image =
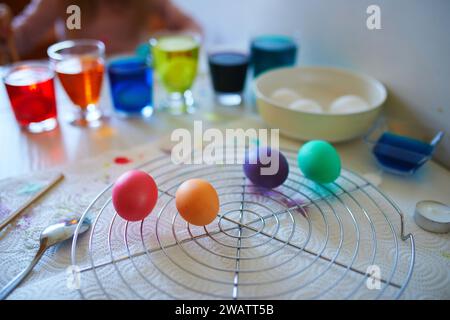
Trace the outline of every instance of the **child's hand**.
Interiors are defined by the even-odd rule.
[[[6,41],[10,35],[11,33],[11,26],[12,16],[10,8],[5,4],[0,4],[0,41]]]
[[[5,4],[0,4],[0,65],[1,65],[17,61],[19,60],[12,33],[12,14],[10,8]]]

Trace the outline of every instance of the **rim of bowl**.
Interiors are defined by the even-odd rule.
[[[370,76],[361,72],[352,71],[344,68],[323,66],[296,66],[294,67],[283,67],[263,73],[254,80],[253,89],[257,98],[262,100],[269,104],[279,108],[293,112],[324,117],[340,117],[359,114],[369,113],[381,107],[386,102],[387,96],[387,90],[383,83],[373,77]],[[265,95],[259,90],[258,84],[266,77],[274,73],[286,71],[287,70],[310,70],[331,71],[342,74],[354,76],[374,84],[381,92],[381,101],[375,105],[370,104],[371,108],[367,110],[349,113],[336,114],[328,113],[317,113],[290,109]]]

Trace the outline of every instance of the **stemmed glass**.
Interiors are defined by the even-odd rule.
[[[149,40],[152,50],[153,65],[161,82],[168,94],[166,100],[162,102],[162,106],[174,114],[190,113],[194,112],[194,100],[190,89],[197,75],[197,71],[200,46],[200,36],[194,33],[187,32],[185,33],[159,33]]]
[[[78,40],[70,40],[57,43],[49,47],[47,52],[62,85],[71,100],[78,108],[71,122],[74,125],[82,127],[96,127],[100,125],[102,114],[98,106],[99,99],[103,81],[105,46],[103,42],[97,40],[82,39]]]

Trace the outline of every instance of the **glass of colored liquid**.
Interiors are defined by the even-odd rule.
[[[108,66],[108,72],[112,98],[115,110],[121,115],[128,116],[138,116],[149,117],[153,114],[152,93],[152,86],[153,82],[152,75],[152,69],[145,58],[136,56],[122,57],[111,61]]]
[[[150,40],[152,51],[153,66],[161,82],[168,94],[167,99],[162,102],[162,106],[174,114],[191,113],[195,111],[194,106],[194,99],[190,90],[197,75],[198,60],[200,47],[200,39],[197,35],[188,33],[176,34],[167,33],[158,35]]]
[[[38,133],[53,130],[57,125],[57,113],[54,84],[54,72],[47,63],[37,62],[23,62],[14,65],[8,70],[3,79],[15,117],[20,126],[33,133]]]
[[[266,71],[282,67],[295,65],[298,51],[298,47],[293,38],[281,35],[262,35],[264,36],[259,36],[253,39],[251,43],[251,60],[253,68],[254,78]]]
[[[82,127],[98,127],[101,123],[102,113],[98,107],[98,103],[101,91],[104,71],[104,60],[105,46],[100,40],[70,40],[57,43],[49,47],[47,52],[53,64],[60,81],[67,94],[73,103],[77,106],[77,110],[71,122],[72,124]]]
[[[216,99],[219,104],[226,106],[233,106],[240,105],[243,100],[243,94],[246,78],[249,59],[248,54],[232,51],[219,51],[208,54],[208,58],[211,77]]]

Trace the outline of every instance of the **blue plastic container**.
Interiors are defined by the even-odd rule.
[[[428,161],[432,158],[434,151],[444,135],[444,132],[437,132],[430,142],[423,141],[415,137],[396,132],[392,132],[386,128],[386,124],[381,121],[379,121],[373,130],[365,137],[365,141],[372,146],[372,152],[380,166],[386,171],[397,174],[404,175],[412,175]]]
[[[429,144],[415,139],[386,132],[378,140],[373,149],[373,154],[382,166],[396,172],[406,174],[415,172],[419,168],[430,158],[434,150],[434,148]]]

